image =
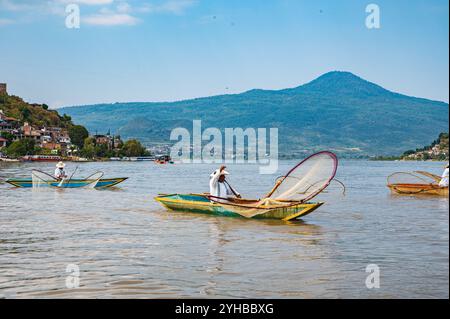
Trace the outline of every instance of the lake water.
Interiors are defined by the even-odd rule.
[[[215,167],[210,165],[156,165],[150,162],[132,163],[81,163],[76,175],[85,176],[98,170],[105,171],[105,177],[131,177],[117,189],[100,191],[88,189],[34,191],[30,189],[15,189],[2,182],[11,177],[30,177],[32,168],[53,172],[54,164],[0,164],[0,298],[222,298],[449,298],[449,198],[393,196],[386,187],[386,176],[397,171],[425,170],[441,175],[444,163],[342,161],[337,176],[347,187],[345,197],[338,185],[317,197],[327,203],[301,222],[289,222],[217,217],[203,215],[168,212],[152,199],[159,193],[183,193],[208,191],[208,176]],[[229,165],[232,185],[246,197],[259,197],[272,187],[275,176],[259,175],[257,166],[248,165]],[[380,268],[380,289],[366,288],[366,267],[374,263]],[[66,266],[73,263],[79,267],[80,288],[66,288]],[[280,164],[280,175],[295,163],[287,161]],[[69,163],[67,170],[69,174],[77,164]]]

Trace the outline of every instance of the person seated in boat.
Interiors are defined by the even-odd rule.
[[[241,195],[232,188],[230,184],[226,180],[226,176],[230,174],[225,170],[227,166],[221,166],[220,169],[215,170],[210,176],[210,195],[216,197],[226,199],[237,198],[241,198]],[[220,202],[220,199],[216,200]]]
[[[439,184],[440,187],[449,187],[449,166],[448,163],[442,175],[441,180]]]
[[[62,162],[58,162],[60,163],[57,163],[54,175],[56,179],[61,180],[67,176],[64,169],[65,168],[65,164]]]

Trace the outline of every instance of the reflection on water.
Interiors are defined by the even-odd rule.
[[[85,176],[102,169],[106,177],[129,176],[129,180],[113,190],[100,191],[88,189],[54,190],[15,189],[4,183],[0,183],[0,297],[13,298],[168,298],[175,297],[226,298],[236,297],[269,298],[366,298],[401,297],[448,298],[449,245],[448,198],[405,196],[392,196],[386,187],[386,177],[395,171],[426,170],[440,174],[442,163],[407,163],[343,161],[337,177],[346,184],[346,196],[337,185],[319,197],[327,203],[303,221],[285,222],[274,220],[248,220],[241,218],[223,218],[197,214],[168,212],[152,199],[159,193],[183,193],[208,191],[208,175],[215,167],[208,165],[155,165],[151,163],[88,163],[80,165],[77,175]],[[275,176],[259,175],[257,166],[237,165],[229,167],[231,183],[246,197],[257,198],[271,189]],[[29,177],[33,168],[52,172],[53,164],[0,164],[0,181],[13,177]],[[369,290],[365,286],[367,264],[378,264],[381,270],[381,289]],[[80,288],[66,289],[67,264],[77,264],[80,269]],[[281,173],[291,167],[293,162],[281,162]],[[68,173],[76,166],[69,164]]]

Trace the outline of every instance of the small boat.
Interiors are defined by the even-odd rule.
[[[0,162],[12,163],[21,162],[17,159],[14,159],[2,157],[0,157]]]
[[[110,178],[108,179],[72,179],[68,181],[61,183],[61,181],[55,180],[51,180],[45,182],[47,187],[72,188],[78,188],[87,187],[95,183],[95,189],[104,189],[112,187],[126,180],[128,178]],[[33,183],[32,179],[7,179],[6,182],[16,187],[21,188],[33,188]]]
[[[57,162],[62,160],[62,157],[54,155],[34,155],[30,156],[28,155],[22,157],[21,160],[27,162]]]
[[[174,162],[170,156],[168,155],[162,155],[164,156],[160,156],[153,160],[157,164],[174,164]]]
[[[154,198],[169,210],[198,213],[209,214],[217,216],[232,217],[243,217],[226,204],[222,203],[213,202],[209,199],[207,194],[173,194],[169,195],[161,195]],[[267,208],[267,211],[254,217],[258,219],[277,219],[287,221],[291,221],[305,216],[311,213],[324,204],[321,202],[315,203],[297,203],[293,205],[287,205],[284,207],[279,207]],[[249,204],[257,203],[257,200],[240,200],[240,203],[245,202]]]
[[[201,213],[221,216],[255,218],[277,219],[288,221],[299,219],[311,213],[324,204],[323,202],[310,202],[310,200],[327,188],[336,175],[338,164],[337,156],[330,152],[320,152],[312,155],[299,163],[285,175],[279,177],[270,192],[258,200],[235,198],[223,198],[212,196],[208,194],[181,194],[159,195],[154,199],[170,210]]]
[[[392,193],[402,195],[427,195],[440,196],[449,197],[449,188],[439,186],[440,177],[436,175],[427,172],[419,171],[414,172],[398,172],[393,174],[388,177],[388,181],[387,186],[391,191]]]

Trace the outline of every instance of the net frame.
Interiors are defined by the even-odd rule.
[[[49,187],[53,186],[49,183],[54,182],[58,182],[58,180],[53,176],[45,172],[38,170],[32,170],[32,186],[34,189],[39,188],[45,187]],[[47,178],[49,179],[47,181],[46,177]]]
[[[89,188],[95,188],[97,184],[101,179],[104,175],[104,172],[100,171],[99,171],[90,175],[83,180],[85,180],[87,181],[91,179],[96,175],[99,175],[98,179],[97,177],[90,183],[84,186],[84,187]]]
[[[419,172],[395,172],[387,177],[387,182],[388,186],[392,186],[404,184],[411,184],[430,185],[435,185],[436,181],[431,177],[426,175]],[[412,177],[414,178],[416,182],[412,181],[407,181],[406,178],[404,182],[400,181],[396,181],[394,182],[392,181],[394,177],[398,176],[402,176],[402,175],[410,178]],[[420,176],[418,175],[416,174],[420,174]]]
[[[318,188],[318,189],[309,195],[304,198],[297,200],[297,202],[303,203],[315,197],[327,188],[335,177],[337,172],[339,161],[336,155],[329,151],[322,151],[317,153],[316,153],[309,156],[300,162],[295,166],[285,175],[278,178],[278,180],[272,190],[267,194],[265,198],[272,198],[273,194],[276,192],[286,179],[290,177],[297,169],[312,159],[319,156],[326,155],[332,159],[334,166],[332,170],[331,176],[325,179],[317,181],[309,186],[309,188],[318,183],[324,182],[323,186]],[[284,200],[279,198],[278,198],[278,200]]]

